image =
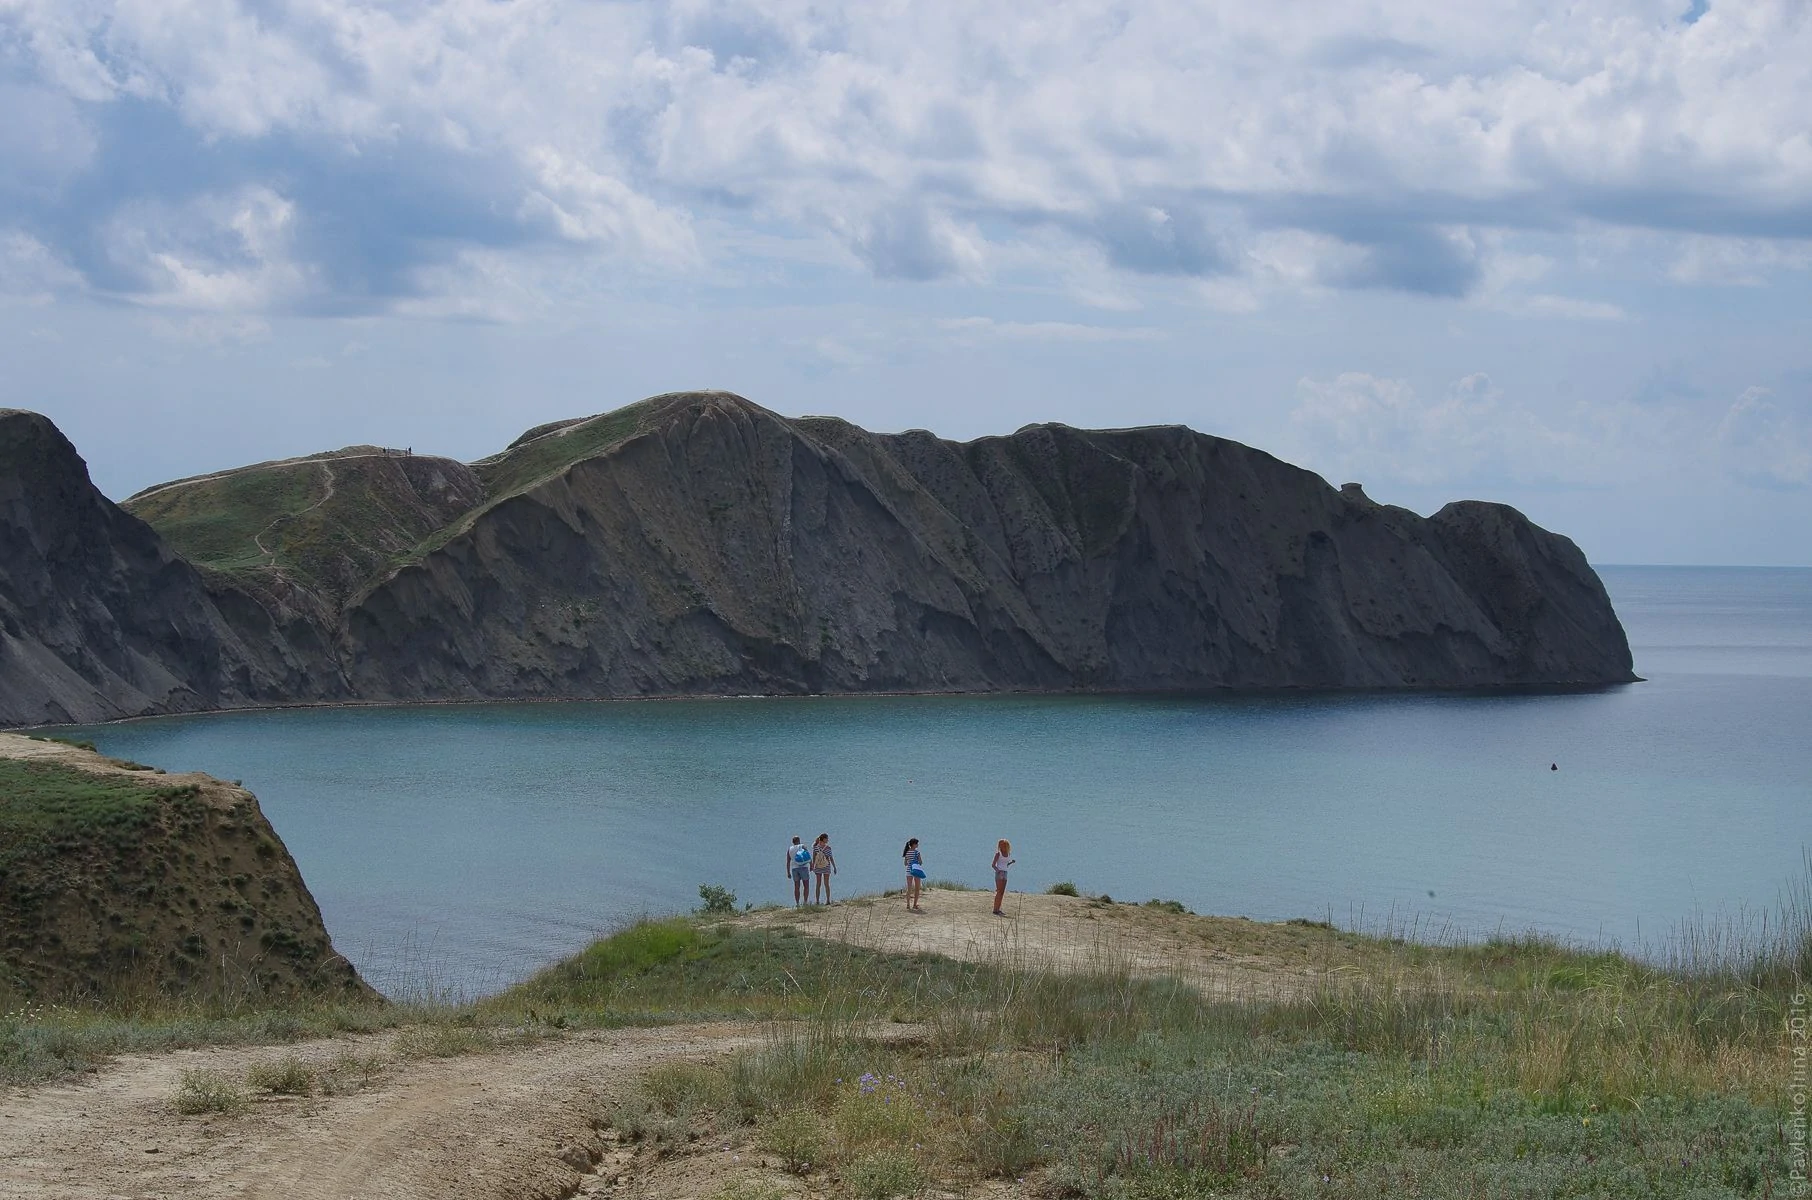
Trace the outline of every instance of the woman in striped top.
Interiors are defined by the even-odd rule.
[[[905,844],[902,857],[906,870],[906,883],[905,890],[906,906],[909,911],[922,911],[919,904],[921,886],[926,874],[922,864],[922,856],[919,850],[919,839],[911,838]]]

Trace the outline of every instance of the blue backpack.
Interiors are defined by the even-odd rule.
[[[795,865],[800,866],[808,865],[811,859],[811,850],[802,844],[798,844],[793,847],[792,859]]]

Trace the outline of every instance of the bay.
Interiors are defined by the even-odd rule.
[[[701,882],[727,886],[749,903],[788,900],[782,849],[791,835],[832,834],[840,896],[898,886],[901,842],[919,836],[930,876],[986,885],[995,838],[1014,842],[1013,888],[1039,890],[1062,879],[1118,899],[1176,898],[1195,910],[1273,920],[1301,916],[1430,938],[1532,931],[1641,949],[1689,919],[1739,920],[1767,909],[1802,871],[1812,793],[1812,570],[1600,567],[1646,682],[1590,692],[1155,696],[936,696],[337,708],[169,718],[73,729],[111,755],[245,781],[296,858],[338,945],[376,985],[392,993],[493,991],[634,916],[692,908]]]

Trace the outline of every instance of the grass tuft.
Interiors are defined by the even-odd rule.
[[[248,1087],[278,1095],[309,1096],[316,1091],[318,1076],[317,1070],[293,1054],[281,1058],[254,1063],[246,1069],[245,1080]]]
[[[238,1084],[222,1072],[206,1069],[191,1069],[183,1071],[171,1100],[172,1109],[184,1115],[236,1114],[247,1106],[247,1097]]]

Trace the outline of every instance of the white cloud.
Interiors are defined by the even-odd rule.
[[[1167,275],[1201,282],[1201,300],[1225,311],[1248,311],[1281,291],[1388,288],[1448,298],[1500,292],[1510,312],[1613,320],[1617,304],[1530,288],[1517,236],[1643,229],[1669,248],[1676,280],[1746,282],[1777,266],[1803,266],[1812,232],[1812,72],[1812,12],[1802,0],[1717,0],[1688,25],[1676,0],[1519,0],[1486,8],[1417,1],[1204,6],[1193,2],[848,6],[805,0],[698,0],[592,5],[570,0],[449,0],[382,6],[339,0],[0,0],[0,97],[30,98],[0,142],[0,172],[38,190],[0,193],[0,223],[25,229],[105,292],[143,288],[157,303],[469,311],[470,298],[421,291],[453,276],[470,285],[469,255],[537,256],[556,244],[599,269],[693,270],[707,260],[698,225],[721,221],[815,263],[828,243],[848,266],[888,278],[992,281],[1007,269],[1109,307],[1131,308]],[[262,191],[290,203],[287,279],[223,269],[221,257],[168,248],[116,278],[77,251],[140,213]]]
[[[120,291],[139,302],[161,307],[225,313],[255,313],[301,297],[309,290],[309,268],[291,256],[296,207],[290,200],[260,185],[228,193],[201,195],[176,208],[153,204],[127,206],[103,231],[110,260],[130,283]]]

